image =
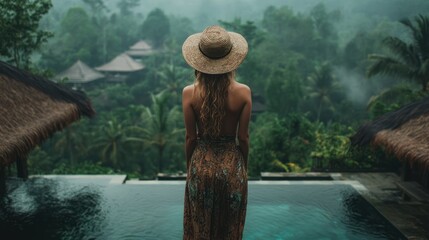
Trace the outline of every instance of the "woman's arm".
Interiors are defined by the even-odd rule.
[[[244,86],[241,90],[240,92],[244,100],[244,105],[240,115],[239,122],[238,133],[239,147],[240,149],[243,154],[246,170],[247,168],[248,157],[249,149],[249,125],[251,114],[252,107],[251,92],[250,88],[248,86]]]
[[[194,150],[196,146],[197,135],[196,128],[196,119],[195,114],[192,107],[193,86],[188,86],[183,89],[182,96],[182,103],[184,119],[186,133],[185,134],[185,145],[186,165],[188,171],[191,158]]]

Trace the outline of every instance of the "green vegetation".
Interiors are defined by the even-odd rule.
[[[29,0],[19,0],[15,1],[7,0],[0,2],[0,34],[1,38],[0,45],[0,56],[4,57],[18,67],[25,68],[29,68],[31,53],[39,48],[53,33],[39,29],[39,21],[48,11],[52,6],[51,1]]]
[[[368,75],[371,76],[378,74],[386,74],[398,77],[402,77],[409,80],[414,81],[421,85],[422,91],[428,91],[429,75],[429,18],[422,15],[420,15],[414,18],[415,24],[409,19],[402,20],[401,23],[409,29],[411,37],[411,43],[405,42],[397,37],[388,37],[384,39],[384,43],[394,55],[393,56],[389,56],[377,54],[370,55],[370,58],[376,61],[368,70]]]
[[[369,26],[351,25],[353,16],[346,16],[340,11],[316,2],[309,10],[300,12],[289,6],[268,6],[260,9],[254,19],[235,18],[218,20],[218,24],[244,35],[249,42],[250,52],[238,71],[238,81],[248,84],[253,90],[255,111],[252,117],[250,135],[249,176],[257,176],[264,171],[347,171],[385,169],[396,170],[397,161],[370,149],[349,149],[349,138],[360,124],[427,95],[427,84],[429,80],[429,16],[416,14],[422,10],[420,5],[401,10],[408,13],[417,12],[399,23],[395,18],[359,17]],[[140,0],[119,0],[116,11],[107,0],[83,0],[64,9],[53,8],[46,14],[51,6],[49,1],[34,0],[30,2],[41,9],[32,18],[28,36],[43,35],[35,42],[24,40],[15,35],[3,34],[11,31],[0,16],[0,54],[2,59],[11,59],[10,46],[16,46],[16,50],[25,54],[13,61],[18,66],[33,57],[34,71],[59,73],[79,59],[92,67],[100,66],[124,51],[141,39],[148,41],[158,52],[141,60],[145,67],[143,71],[130,74],[126,81],[117,83],[101,80],[78,86],[89,95],[98,114],[94,119],[83,119],[54,136],[32,152],[29,158],[30,174],[67,173],[125,173],[133,177],[152,178],[159,172],[172,173],[185,172],[183,123],[181,111],[181,89],[193,81],[193,72],[182,59],[181,44],[188,35],[202,30],[199,25],[209,21],[207,16],[200,15],[193,19],[185,17],[166,14],[161,8],[146,9],[147,17],[133,10],[141,5]],[[0,2],[0,12],[18,11],[10,0]],[[34,22],[40,21],[39,29],[34,28]],[[360,3],[367,8],[370,2]],[[15,40],[22,45],[12,45]],[[50,36],[50,40],[39,48]]]

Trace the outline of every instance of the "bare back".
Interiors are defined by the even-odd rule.
[[[232,80],[228,88],[228,92],[226,104],[226,114],[223,121],[220,133],[221,136],[237,136],[243,151],[246,157],[248,149],[249,136],[248,129],[250,120],[252,105],[250,87]],[[202,103],[202,99],[200,98],[198,86],[192,84],[185,87],[183,91],[182,100],[185,124],[187,144],[191,141],[196,139],[199,134],[201,135],[204,131],[201,126],[200,118],[199,114]],[[191,152],[187,151],[187,156],[190,157]]]

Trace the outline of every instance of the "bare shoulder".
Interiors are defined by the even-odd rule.
[[[235,94],[240,96],[243,97],[250,97],[251,95],[251,91],[250,87],[245,84],[237,82],[234,82],[233,86],[231,87],[233,88],[232,90]]]
[[[192,84],[185,86],[183,89],[183,93],[185,93],[192,92],[194,88],[194,84]]]
[[[192,96],[192,94],[194,90],[194,85],[192,84],[185,86],[183,89],[182,93],[183,97]]]

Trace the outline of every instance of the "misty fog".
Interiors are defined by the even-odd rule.
[[[46,145],[31,157],[32,164],[36,163],[48,153],[56,164],[50,168],[40,165],[41,172],[49,172],[53,168],[68,167],[68,156],[80,164],[92,164],[135,174],[143,178],[150,178],[163,171],[184,171],[182,144],[184,140],[183,134],[176,134],[184,128],[181,110],[181,90],[194,81],[194,73],[181,56],[181,47],[186,37],[211,25],[221,25],[229,31],[236,31],[245,36],[249,44],[249,54],[237,70],[237,81],[247,84],[252,90],[254,105],[250,135],[252,160],[249,166],[250,175],[257,175],[262,171],[275,171],[283,167],[272,163],[294,163],[296,167],[293,171],[303,171],[313,168],[314,161],[322,159],[329,167],[348,168],[375,168],[382,164],[370,153],[351,153],[347,151],[350,135],[360,124],[426,95],[422,84],[411,77],[377,74],[373,76],[368,75],[372,54],[388,55],[393,52],[382,42],[390,36],[412,44],[411,30],[399,22],[403,19],[415,20],[416,16],[429,15],[429,0],[419,0],[228,0],[206,1],[194,0],[52,0],[52,6],[40,22],[39,28],[52,32],[53,36],[31,55],[33,66],[53,79],[80,61],[93,69],[98,69],[129,50],[132,45],[144,40],[155,54],[135,58],[142,64],[139,71],[130,71],[126,74],[102,70],[106,77],[86,83],[61,82],[83,91],[89,96],[97,112],[96,120],[77,124],[74,133],[80,144],[69,144],[84,150],[65,153]],[[168,113],[167,130],[155,128],[157,107],[162,107]],[[120,142],[129,136],[144,141],[143,145]],[[69,136],[59,134],[50,141],[64,143]],[[112,152],[111,143],[121,147],[121,152]],[[144,129],[145,134],[127,129]],[[152,140],[161,137],[160,144]]]

